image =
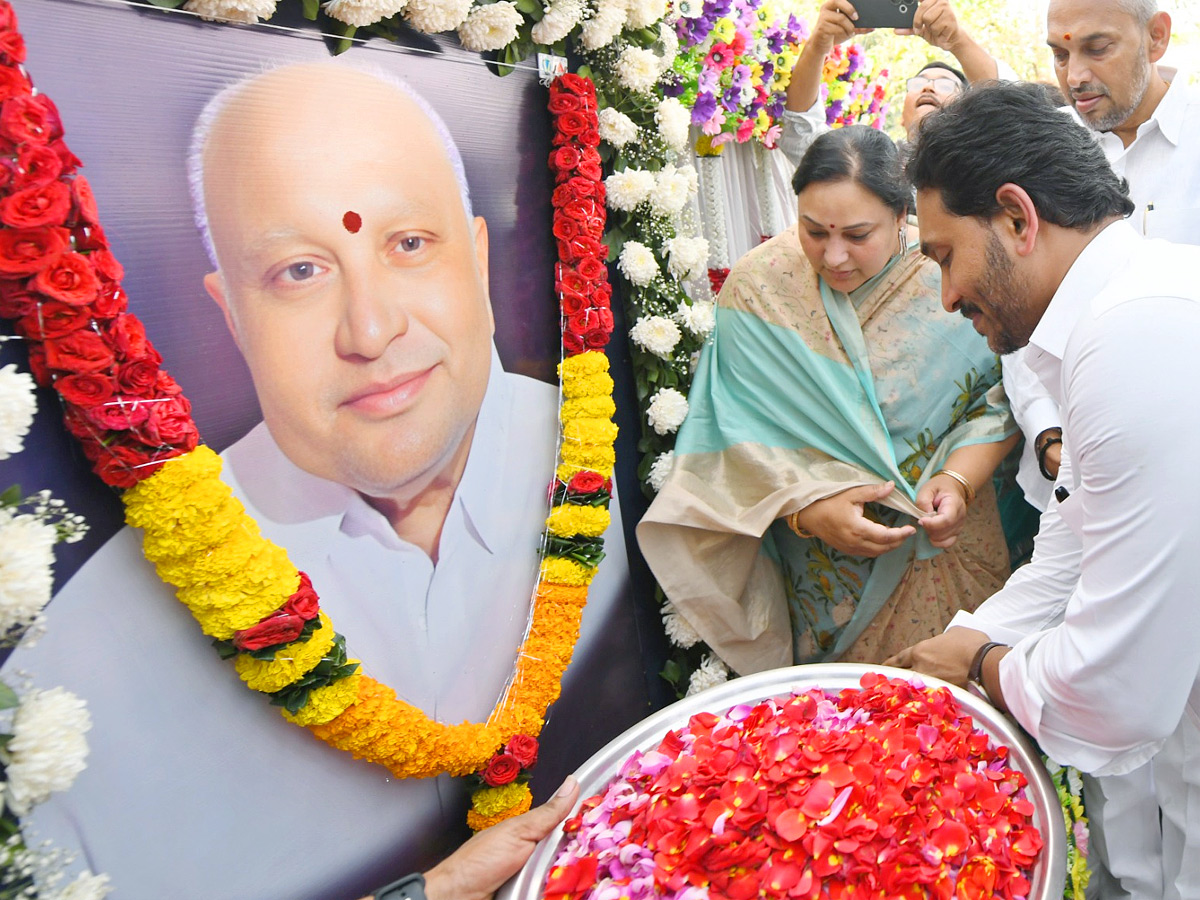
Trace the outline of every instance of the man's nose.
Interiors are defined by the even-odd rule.
[[[1073,89],[1092,81],[1092,74],[1087,62],[1081,54],[1069,54],[1067,64],[1067,83]]]
[[[942,283],[942,304],[944,309],[948,312],[952,313],[958,310],[963,298],[962,294],[954,288],[949,280],[943,272]]]
[[[382,263],[374,262],[359,267],[352,272],[348,266],[343,284],[342,312],[335,338],[335,348],[339,356],[377,359],[383,354],[393,339],[406,333],[409,323],[404,301],[390,281],[395,276]]]

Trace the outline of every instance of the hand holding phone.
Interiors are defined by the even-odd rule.
[[[885,28],[902,29],[912,29],[918,5],[917,0],[854,0],[854,7],[858,17],[854,24],[860,29]]]

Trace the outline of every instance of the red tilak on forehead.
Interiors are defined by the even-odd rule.
[[[348,211],[343,215],[342,223],[346,230],[352,234],[357,233],[360,229],[362,224],[362,220],[360,215],[352,211]]]
[[[1069,33],[1064,33],[1063,38],[1065,41],[1069,41],[1071,38],[1071,34]]]

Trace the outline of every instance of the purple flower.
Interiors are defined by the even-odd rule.
[[[703,68],[699,75],[697,82],[697,88],[698,92],[715,92],[718,86],[719,76],[718,70],[710,68]]]
[[[691,121],[695,125],[702,125],[711,118],[717,107],[717,102],[715,97],[712,93],[706,92],[702,92],[697,95],[696,101],[693,107]]]
[[[838,117],[841,113],[843,104],[841,100],[835,100],[827,108],[826,116],[827,124],[831,125],[836,122]]]
[[[685,89],[682,77],[680,74],[672,70],[668,70],[659,82],[662,88],[664,95],[668,97],[678,97],[683,94]]]
[[[777,27],[773,27],[764,33],[769,51],[773,54],[777,54],[781,53],[786,45],[785,35],[782,30]]]
[[[782,114],[785,107],[786,99],[786,94],[783,92],[777,92],[772,97],[768,105],[768,111],[772,118],[779,118]]]
[[[725,91],[722,97],[721,104],[724,109],[730,112],[735,112],[738,108],[740,104],[740,91],[732,87]]]
[[[751,82],[751,72],[748,66],[744,65],[738,65],[734,67],[731,78],[730,87],[731,91],[735,90],[739,92]]]

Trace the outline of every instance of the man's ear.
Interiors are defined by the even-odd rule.
[[[482,217],[476,216],[473,220],[473,227],[475,250],[478,271],[487,304],[489,318],[493,335],[495,331],[494,315],[490,298],[489,277],[489,251],[488,234],[486,222]]]
[[[998,230],[1012,246],[1015,253],[1020,256],[1028,256],[1034,251],[1040,223],[1036,207],[1027,192],[1021,187],[1013,183],[1005,183],[996,191],[996,198],[1001,210],[992,218]]]
[[[1171,19],[1169,13],[1160,10],[1152,16],[1148,24],[1148,33],[1149,37],[1147,49],[1149,63],[1156,63],[1162,58],[1168,47],[1171,35]]]
[[[215,271],[206,275],[202,281],[207,292],[220,308],[223,314],[228,329],[236,344],[241,349],[238,333],[229,304],[223,279],[219,271]]]

